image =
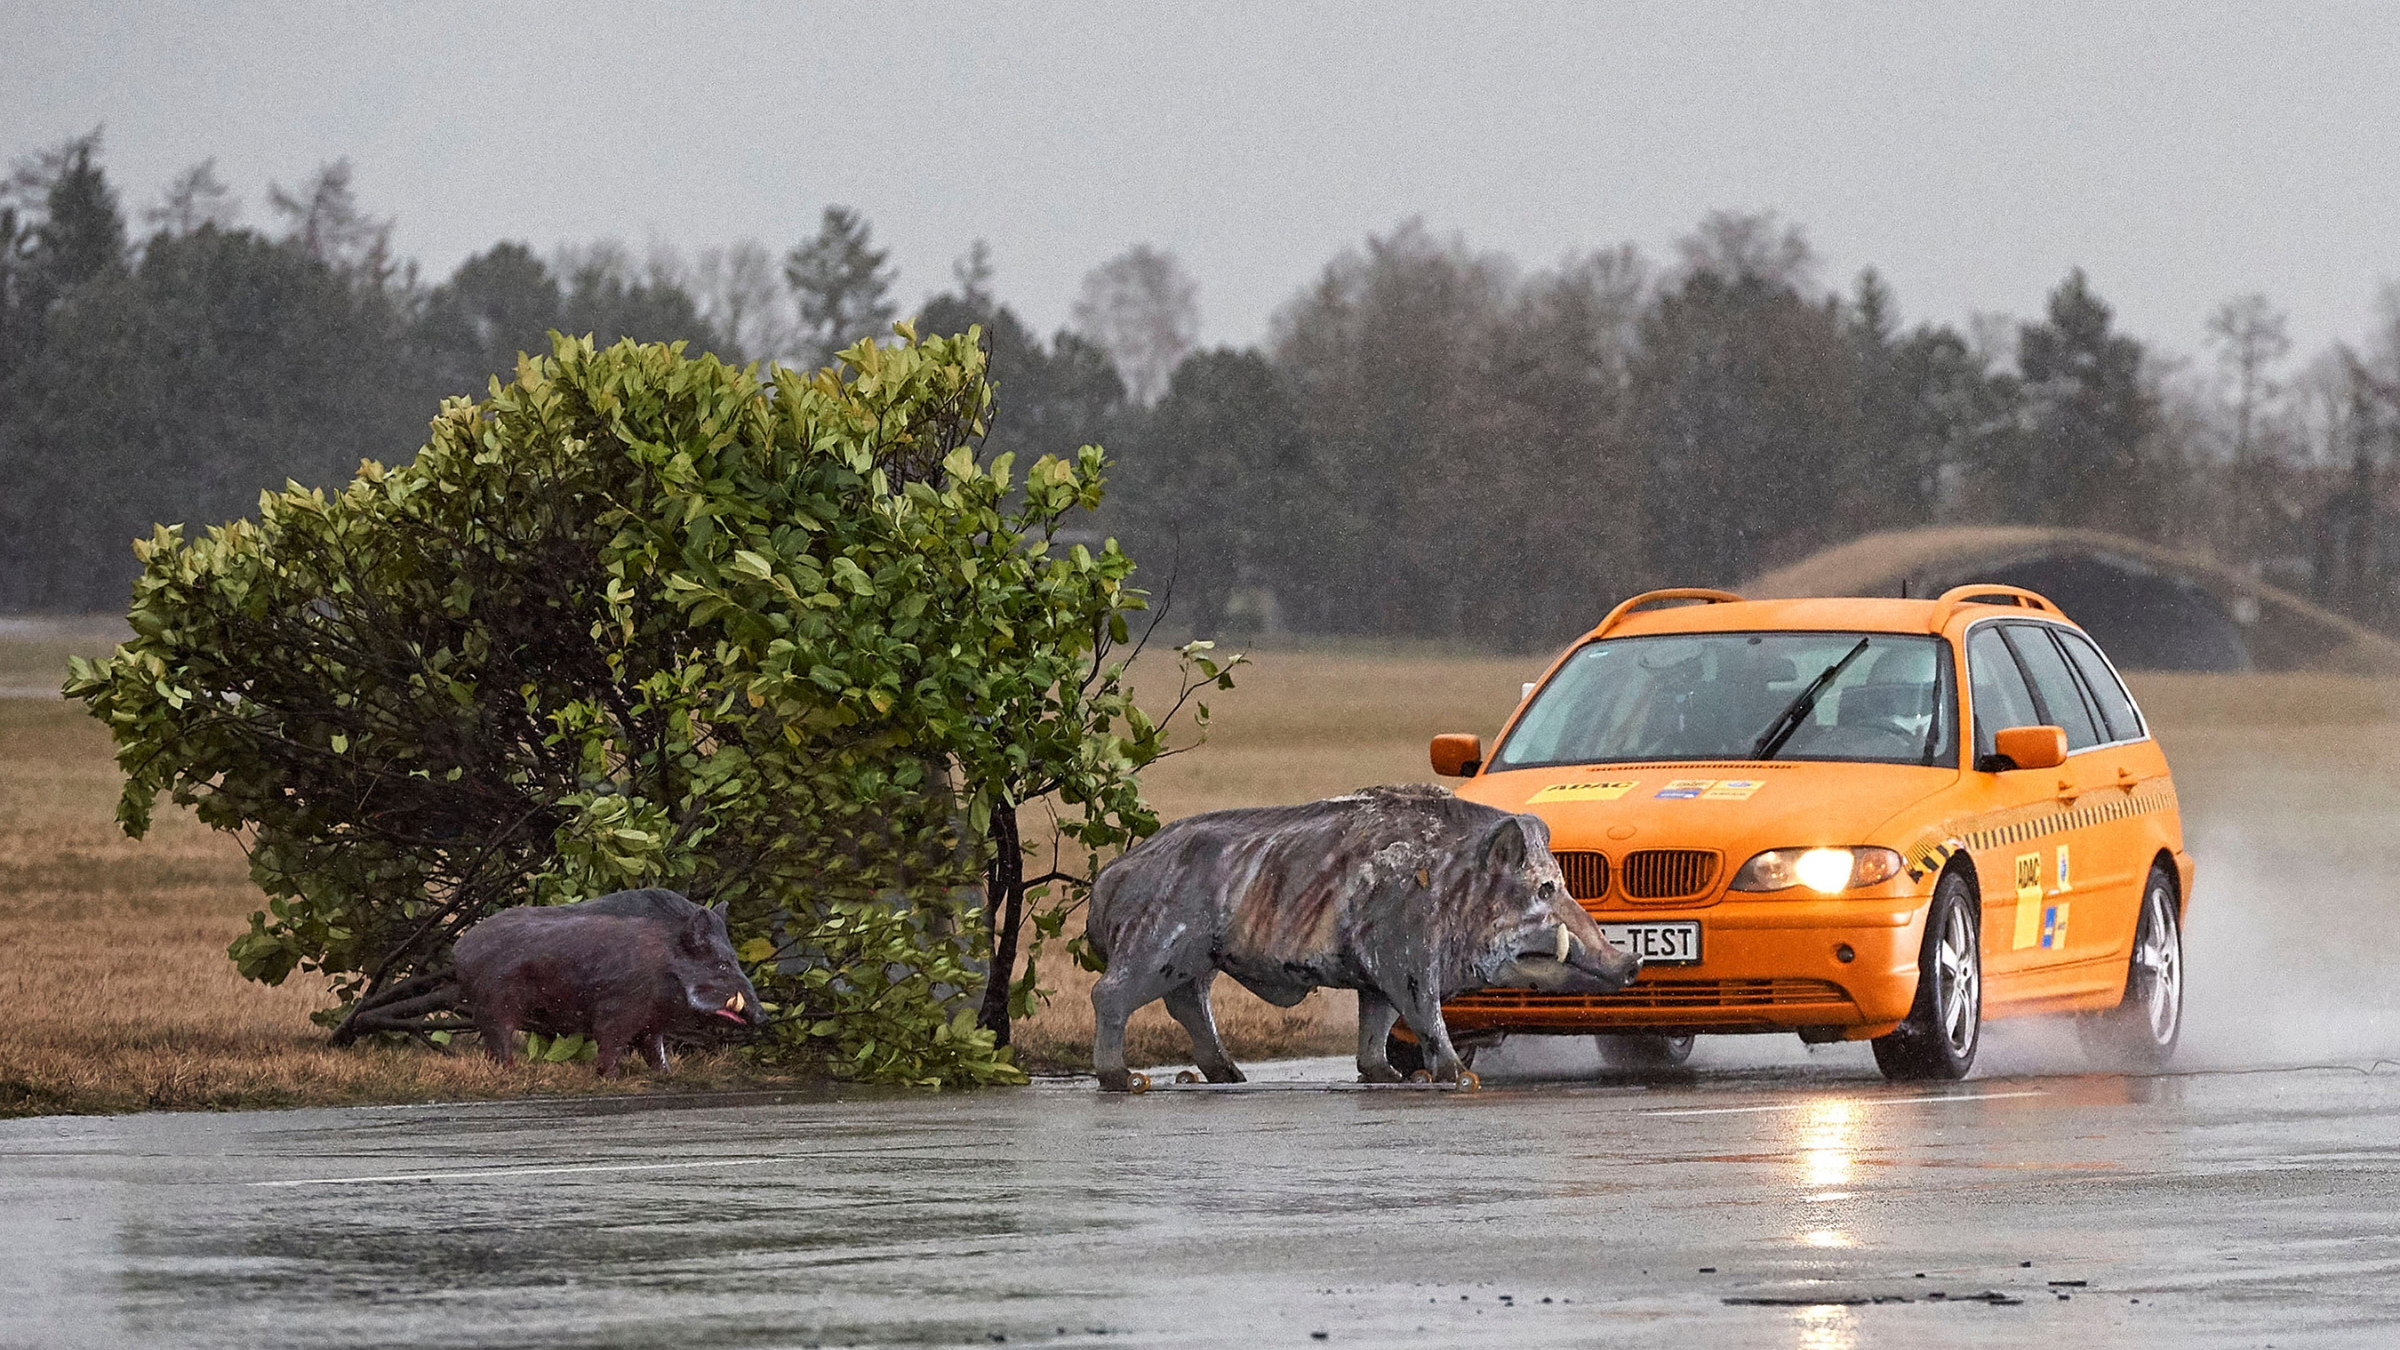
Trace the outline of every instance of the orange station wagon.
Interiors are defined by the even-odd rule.
[[[1570,890],[1615,942],[1645,959],[1638,981],[1615,995],[1583,997],[1488,989],[1450,999],[1443,1013],[1462,1048],[1514,1034],[1595,1034],[1612,1063],[1680,1064],[1697,1034],[1797,1032],[1805,1042],[1870,1039],[1879,1067],[1892,1079],[1956,1079],[1970,1071],[1987,1018],[2077,1013],[2087,1046],[2108,1059],[2163,1063],[2177,1043],[2182,999],[2181,923],[2193,880],[2168,764],[2117,672],[2092,640],[2045,598],[2019,588],[1976,584],[1934,598],[1746,601],[1725,591],[1656,591],[1625,602],[1554,662],[1511,717],[1487,757],[1477,736],[1438,736],[1431,751],[1437,773],[1467,777],[1459,796],[1544,818]]]

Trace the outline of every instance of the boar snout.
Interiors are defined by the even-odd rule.
[[[1505,979],[1509,984],[1563,994],[1604,994],[1617,992],[1631,983],[1641,968],[1641,961],[1607,942],[1597,925],[1580,913],[1553,911],[1558,920],[1551,926],[1531,934],[1524,948],[1507,964]]]
[[[766,1016],[753,987],[737,974],[731,978],[699,982],[687,989],[687,999],[691,1009],[705,1019],[722,1019],[739,1026],[754,1026],[764,1024]]]
[[[743,1025],[755,1027],[764,1024],[767,1019],[762,1006],[754,992],[746,989],[732,995],[725,1008],[719,1009],[719,1015],[726,1015],[730,1009],[731,1020]]]
[[[1627,953],[1602,939],[1594,950],[1579,942],[1568,963],[1579,973],[1598,986],[1597,992],[1613,993],[1631,984],[1641,970],[1642,962],[1639,957]],[[1563,925],[1560,931],[1563,935],[1566,931]]]

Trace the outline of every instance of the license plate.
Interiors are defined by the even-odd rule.
[[[1647,965],[1693,965],[1701,962],[1701,925],[1696,921],[1648,923],[1607,923],[1600,925],[1603,935],[1610,943],[1626,953],[1640,957]]]

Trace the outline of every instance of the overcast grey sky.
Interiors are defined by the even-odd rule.
[[[2027,314],[2078,263],[2135,333],[2193,353],[2216,301],[2256,288],[2290,309],[2301,350],[2366,331],[2377,284],[2400,276],[2400,5],[1999,5],[1166,5],[152,4],[9,0],[0,6],[0,120],[11,155],[105,123],[109,170],[136,209],[183,167],[212,154],[260,223],[267,180],[294,183],[321,161],[350,155],[368,207],[398,217],[397,245],[437,276],[496,240],[662,239],[690,248],[752,235],[780,248],[806,233],[829,201],[861,207],[891,249],[909,302],[946,284],[949,264],[979,234],[992,242],[1000,293],[1045,330],[1062,322],[1083,272],[1134,241],[1171,247],[1198,278],[1207,339],[1247,343],[1335,252],[1412,215],[1533,264],[1628,239],[1658,258],[1709,208],[1772,209],[1805,226],[1833,282],[1872,262],[1895,284],[1906,317],[1957,321],[1978,310]]]

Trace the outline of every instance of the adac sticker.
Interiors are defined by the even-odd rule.
[[[1719,780],[1701,794],[1703,799],[1714,800],[1747,800],[1765,785],[1765,780],[1737,780]]]
[[[2070,905],[2062,901],[2044,908],[2040,932],[2039,946],[2044,949],[2061,950],[2066,948]]]
[[[2057,846],[2056,855],[2056,890],[2062,893],[2071,890],[2069,845],[2062,843]]]
[[[2016,903],[2012,947],[2019,950],[2035,946],[2043,937],[2043,919],[2042,856],[2038,853],[2018,855],[2015,860]]]
[[[1577,801],[1606,801],[1619,799],[1639,785],[1639,780],[1605,780],[1587,782],[1554,784],[1543,788],[1528,798],[1528,804],[1548,802]]]
[[[1697,799],[1715,785],[1715,780],[1705,779],[1674,779],[1654,795],[1654,799],[1673,800]]]

